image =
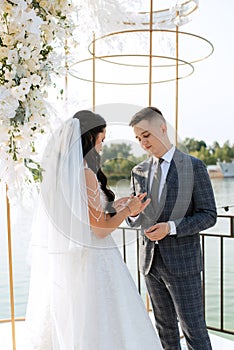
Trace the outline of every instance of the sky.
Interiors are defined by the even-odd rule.
[[[234,91],[233,87],[234,77],[234,54],[232,34],[232,25],[234,9],[234,3],[230,0],[204,0],[200,2],[200,8],[198,14],[190,24],[190,28],[195,32],[210,40],[214,47],[214,53],[206,60],[197,64],[194,74],[189,79],[183,81],[185,86],[181,92],[180,120],[179,127],[181,136],[195,137],[206,141],[210,143],[216,140],[221,143],[229,140],[232,145],[234,142],[234,118],[233,107]]]
[[[234,76],[234,49],[232,45],[232,15],[234,11],[234,3],[230,0],[200,0],[199,8],[189,23],[181,27],[180,30],[198,35],[210,41],[214,47],[213,55],[202,61],[194,64],[195,71],[192,75],[186,78],[179,80],[178,131],[179,140],[183,140],[187,137],[205,141],[209,146],[216,140],[222,145],[227,140],[234,145],[234,133],[233,110],[232,105],[234,98],[233,80]],[[108,138],[133,139],[133,135],[127,126],[133,112],[138,110],[148,105],[148,86],[120,86],[96,84],[96,111],[101,113],[114,128],[109,128]],[[152,85],[152,105],[158,107],[163,113],[172,129],[175,129],[175,82]],[[92,84],[69,77],[68,95],[73,104],[73,109],[92,108]],[[204,45],[203,41],[188,41],[184,44],[182,57],[194,58],[209,51],[209,46]],[[96,79],[108,79],[112,69],[108,71],[107,67],[96,64]],[[82,77],[92,77],[92,71],[91,60],[86,65],[81,67]],[[128,72],[133,78],[141,76],[140,72],[129,67]],[[119,67],[115,76],[117,80],[125,76],[125,71]],[[146,71],[145,80],[149,79]],[[118,128],[118,124],[124,125]]]

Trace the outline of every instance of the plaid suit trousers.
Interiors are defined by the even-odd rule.
[[[181,350],[180,343],[180,339],[178,327],[178,319],[180,322],[187,344],[189,350],[211,350],[211,345],[203,315],[202,292],[200,273],[192,274],[194,275],[178,276],[174,275],[169,272],[163,262],[158,245],[155,245],[154,259],[149,274],[145,276],[145,280],[150,297],[156,321],[156,325],[162,345],[165,350]]]

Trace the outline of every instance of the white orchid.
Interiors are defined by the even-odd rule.
[[[17,99],[22,102],[23,101],[25,101],[26,97],[26,95],[25,97],[26,93],[24,89],[19,85],[19,86],[12,87],[12,95]]]
[[[23,46],[22,46],[19,51],[19,54],[22,59],[27,60],[31,57],[31,51],[29,47]]]
[[[9,122],[9,119],[14,117],[17,109],[19,105],[18,99],[16,98],[12,95],[10,90],[3,86],[0,86],[0,119],[2,123],[6,122],[8,126]]]
[[[31,77],[31,84],[34,86],[39,85],[41,80],[41,77],[37,74],[32,74]]]
[[[13,64],[11,63],[17,64],[19,59],[18,50],[16,49],[11,49],[13,50],[9,50],[8,53],[8,58],[6,63],[9,64]]]

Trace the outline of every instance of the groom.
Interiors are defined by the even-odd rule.
[[[149,158],[136,166],[132,171],[132,182],[134,194],[146,192],[151,199],[150,203],[142,214],[134,213],[127,222],[133,227],[141,226],[142,235],[140,243],[140,268],[145,278],[146,284],[153,308],[157,328],[163,348],[167,350],[181,350],[178,324],[179,320],[189,350],[210,350],[211,346],[203,314],[201,279],[202,262],[199,232],[214,225],[217,217],[214,196],[210,180],[205,166],[200,160],[182,152],[172,145],[168,137],[166,122],[161,112],[156,107],[148,107],[141,110],[133,116],[130,124],[133,128],[136,138],[144,150],[149,154]]]

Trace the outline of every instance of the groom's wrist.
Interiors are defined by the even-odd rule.
[[[167,222],[167,235],[170,235],[171,229],[170,224],[171,223]]]
[[[167,235],[171,236],[172,235],[176,235],[177,231],[176,233],[176,226],[174,221],[169,221],[167,222],[168,226],[168,231]]]

